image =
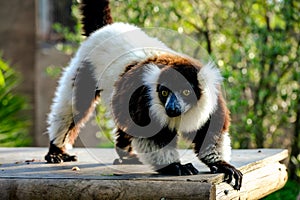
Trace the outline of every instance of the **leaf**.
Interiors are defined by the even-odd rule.
[[[4,87],[5,85],[5,81],[2,71],[0,71],[0,87]]]
[[[30,124],[28,117],[23,114],[22,111],[28,109],[28,105],[26,99],[22,96],[16,93],[13,89],[18,85],[19,81],[19,77],[17,73],[4,61],[0,58],[0,111],[0,146],[22,146],[30,144],[30,140],[28,136],[28,128]]]

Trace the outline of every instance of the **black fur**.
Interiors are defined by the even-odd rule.
[[[59,163],[66,162],[77,161],[77,156],[73,155],[72,156],[66,153],[61,149],[54,145],[52,141],[50,143],[49,151],[47,155],[45,157],[45,161],[46,159],[47,163]]]
[[[96,87],[97,83],[96,79],[94,77],[94,69],[91,63],[87,61],[83,62],[82,61],[80,68],[78,68],[77,73],[75,77],[74,84],[74,89],[73,94],[76,100],[74,105],[73,110],[76,111],[73,117],[76,124],[80,122],[87,114],[88,111],[91,106],[91,104],[100,94]]]
[[[116,132],[116,136],[115,149],[119,156],[119,159],[115,159],[113,163],[114,165],[123,164],[142,164],[139,160],[136,154],[135,154],[131,151],[133,150],[131,144],[133,136],[129,135],[120,129],[119,128]]]
[[[240,190],[242,183],[243,174],[233,166],[228,163],[224,161],[219,161],[211,164],[207,164],[210,169],[212,173],[224,173],[225,175],[225,180],[229,185],[232,181],[234,177],[234,179],[235,181],[233,187],[236,190]]]
[[[199,173],[197,169],[190,163],[183,165],[181,163],[177,162],[175,163],[173,163],[165,167],[158,167],[158,168],[157,172],[161,174],[168,175],[175,175],[179,176],[186,175],[194,175]]]
[[[132,150],[131,144],[132,138],[132,136],[127,134],[123,131],[120,129],[119,128],[116,132],[116,140],[115,142],[116,150],[120,158],[123,159],[127,157],[129,157],[129,155]]]
[[[197,76],[198,72],[197,68],[191,65],[177,65],[175,66],[174,66],[163,69],[159,78],[158,83],[168,88],[172,91],[173,90],[181,90],[179,89],[187,88],[192,89],[190,90],[194,92],[194,95],[190,95],[196,100],[199,100],[201,96],[201,89],[199,88],[199,84]]]
[[[150,97],[148,96],[149,92],[149,88],[147,86],[143,85],[144,86],[139,87],[132,95],[129,102],[129,112],[130,116],[134,123],[138,125],[139,126],[144,127],[150,124],[151,120],[149,114],[149,105]]]
[[[139,137],[151,137],[156,133],[163,128],[155,119],[150,116],[149,111],[149,106],[150,99],[148,86],[144,85],[142,78],[145,71],[145,67],[138,66],[131,67],[127,72],[123,74],[120,78],[115,84],[115,88],[116,93],[112,99],[112,113],[116,123],[118,127],[122,130],[126,130],[126,132],[132,136]]]
[[[113,22],[110,11],[109,4],[109,0],[82,0],[81,9],[81,11],[83,16],[82,21],[84,34],[83,32],[83,35],[88,36],[93,32],[102,27]]]

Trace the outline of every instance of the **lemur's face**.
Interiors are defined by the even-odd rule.
[[[193,70],[192,65],[188,71],[186,65],[184,68],[176,67],[172,67],[171,69],[165,70],[161,73],[159,80],[159,84],[158,84],[156,89],[157,93],[162,105],[164,106],[166,114],[170,117],[177,117],[185,113],[189,110],[195,105],[196,105],[198,100],[199,100],[201,91],[198,85],[199,85],[197,78],[197,71]]]
[[[170,117],[175,117],[179,116],[183,113],[187,112],[196,102],[195,97],[191,88],[189,87],[185,87],[179,88],[175,90],[174,89],[172,90],[165,86],[158,84],[157,89],[158,95],[161,102],[165,109],[166,114]]]

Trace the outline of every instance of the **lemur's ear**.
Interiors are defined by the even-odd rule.
[[[92,103],[94,103],[94,102],[99,95],[96,87],[97,83],[94,77],[94,69],[91,63],[87,61],[83,61],[78,69],[74,78],[73,85],[72,98],[73,104],[72,102],[73,107],[72,110],[74,122],[76,123],[80,122],[84,118],[85,118],[87,113],[88,113]]]

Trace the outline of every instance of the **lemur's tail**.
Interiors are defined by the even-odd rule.
[[[82,20],[83,28],[83,35],[88,36],[93,32],[102,27],[113,22],[110,11],[109,2],[109,0],[81,0],[81,9],[80,7],[83,16]]]

